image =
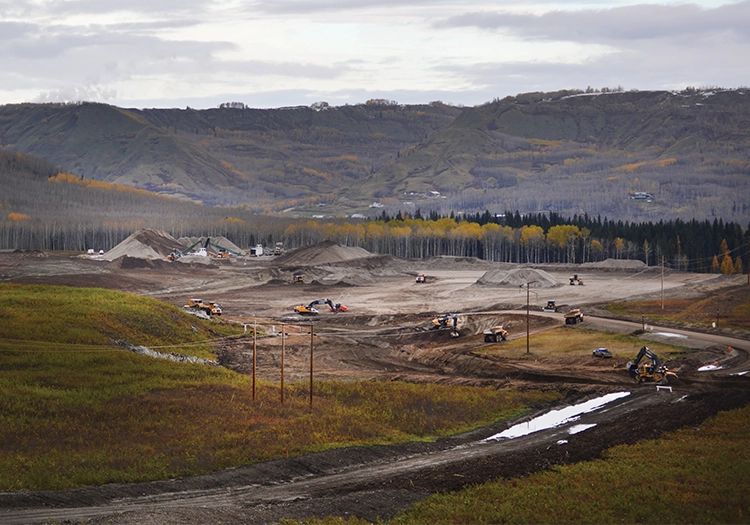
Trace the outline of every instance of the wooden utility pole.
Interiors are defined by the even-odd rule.
[[[662,254],[661,269],[661,309],[664,310],[664,257]]]
[[[530,285],[535,283],[537,281],[532,281],[525,284],[527,291],[526,326],[526,353],[529,354],[530,352]]]
[[[253,341],[252,364],[252,400],[256,400],[256,372],[257,360],[256,356],[257,344],[257,318],[254,322]]]
[[[310,374],[309,397],[309,404],[311,408],[313,405],[313,368],[314,346],[313,342],[314,340],[314,327],[311,323],[310,328],[311,339],[310,342]]]
[[[280,392],[281,404],[284,404],[285,398],[284,372],[285,358],[285,326],[283,323],[281,326],[281,369],[280,388]]]

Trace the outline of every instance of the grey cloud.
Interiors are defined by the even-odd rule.
[[[540,15],[524,15],[496,12],[476,12],[450,18],[440,22],[435,26],[445,28],[475,27],[480,29],[505,31],[528,39],[557,40],[581,42],[617,42],[697,35],[721,32],[730,32],[747,38],[750,34],[750,0],[709,9],[703,9],[695,5],[685,4],[669,6],[645,4],[604,9],[573,11],[553,11]]]
[[[357,10],[371,8],[381,9],[391,7],[433,5],[437,10],[444,2],[433,0],[413,0],[409,1],[391,0],[270,0],[261,0],[252,4],[250,9],[264,13],[287,14],[304,14],[324,12]]]
[[[105,1],[99,0],[76,0],[62,2],[58,1],[47,3],[45,7],[49,15],[79,15],[102,14],[120,12],[133,12],[152,15],[157,14],[168,16],[177,16],[183,13],[189,13],[192,18],[202,12],[207,12],[211,6],[218,2],[203,0],[109,0]]]

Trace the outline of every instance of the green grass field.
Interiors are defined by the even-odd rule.
[[[623,303],[615,303],[607,306],[607,310],[615,314],[639,318],[642,314],[647,322],[657,324],[664,321],[683,324],[701,325],[705,328],[711,327],[713,323],[717,321],[720,328],[726,328],[742,330],[750,330],[750,286],[744,284],[719,290],[702,299],[665,299],[663,307],[661,300],[653,300]]]
[[[251,379],[222,368],[148,358],[118,348],[110,339],[124,339],[133,344],[166,347],[171,351],[211,357],[211,342],[221,337],[237,335],[241,328],[198,319],[157,301],[104,290],[41,286],[0,285],[0,490],[53,489],[118,482],[143,481],[193,475],[267,459],[303,454],[340,446],[390,443],[432,439],[521,414],[530,408],[553,404],[562,394],[466,387],[368,382],[342,383],[331,382],[315,383],[314,407],[309,408],[307,383],[288,385],[285,405],[280,404],[278,386],[260,382],[256,401],[252,401]]]
[[[479,355],[487,355],[517,359],[539,359],[555,357],[568,357],[581,356],[590,357],[593,350],[600,347],[607,347],[615,357],[634,359],[642,346],[647,345],[663,359],[672,358],[687,351],[683,348],[651,341],[647,342],[637,337],[625,334],[619,334],[579,328],[572,330],[568,328],[560,327],[534,334],[530,337],[529,354],[526,353],[526,340],[525,336],[497,344],[493,344],[482,347],[475,352]]]

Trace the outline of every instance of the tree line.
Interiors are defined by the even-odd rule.
[[[441,256],[473,257],[499,262],[542,264],[547,263],[580,263],[601,261],[608,258],[641,260],[648,265],[665,264],[677,270],[733,273],[745,271],[744,257],[748,254],[748,233],[737,223],[720,219],[682,221],[632,222],[580,215],[569,217],[554,212],[530,214],[516,212],[499,215],[487,211],[475,214],[426,212],[399,211],[392,215],[384,211],[374,220],[343,218],[307,220],[260,215],[245,207],[210,207],[168,198],[133,188],[61,174],[59,168],[32,157],[6,152],[0,154],[0,185],[4,190],[0,198],[0,249],[78,251],[111,249],[135,231],[143,228],[163,230],[175,237],[223,236],[242,248],[283,243],[287,250],[330,239],[342,245],[361,247],[371,252],[409,258]]]

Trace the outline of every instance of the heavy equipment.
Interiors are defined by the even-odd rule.
[[[276,256],[281,255],[283,251],[283,242],[276,242],[273,254]]]
[[[220,306],[215,302],[204,303],[201,298],[193,298],[189,300],[188,305],[184,305],[185,309],[199,310],[205,312],[208,316],[215,315],[222,315],[222,311]]]
[[[321,303],[325,302],[321,300],[316,300],[306,305],[298,305],[294,307],[294,311],[299,314],[304,316],[317,315],[320,313],[314,306]]]
[[[499,339],[503,341],[507,340],[508,333],[501,324],[493,327],[484,330],[484,342],[498,342]]]
[[[569,278],[570,280],[570,285],[574,285],[577,283],[578,285],[582,285],[584,284],[582,279],[577,276],[579,275],[575,274],[573,276]]]
[[[175,250],[170,254],[167,257],[168,260],[173,261],[184,256],[188,254],[197,246],[201,243],[201,240],[198,240],[189,247],[184,250],[180,251],[179,250]],[[205,245],[203,248],[205,249]]]
[[[668,369],[661,361],[657,355],[646,346],[640,349],[635,361],[627,363],[627,369],[630,376],[639,383],[648,382],[653,382],[659,384],[667,384],[669,377],[677,378],[676,374]],[[645,358],[650,361],[640,362]]]
[[[292,283],[304,283],[304,276],[301,274],[294,274],[293,277]]]
[[[548,299],[547,304],[544,308],[543,306],[543,311],[548,312],[557,312],[557,309],[555,300],[549,300]]]
[[[580,309],[571,309],[568,313],[564,314],[565,324],[576,324],[580,322],[582,323],[584,319],[584,316]]]
[[[340,303],[334,303],[329,299],[321,299],[315,300],[306,305],[299,305],[294,308],[294,311],[301,315],[318,315],[319,311],[315,307],[316,305],[323,304],[328,305],[330,311],[334,313],[347,312],[348,308]]]
[[[230,254],[236,256],[242,256],[243,254],[239,252],[234,251],[219,245],[215,243],[210,242],[210,238],[207,238],[204,248],[210,246],[216,249],[218,253],[217,257],[222,258],[229,258]]]
[[[334,313],[347,312],[348,308],[344,305],[340,303],[336,303],[334,304],[330,299],[326,299],[325,302],[329,307],[329,311],[330,311]]]
[[[426,275],[424,274],[418,274],[416,277],[416,283],[426,283]]]
[[[457,326],[458,316],[455,314],[449,313],[442,316],[437,317],[432,320],[432,329],[436,329],[451,328],[451,337],[459,337],[459,333],[457,330]]]

